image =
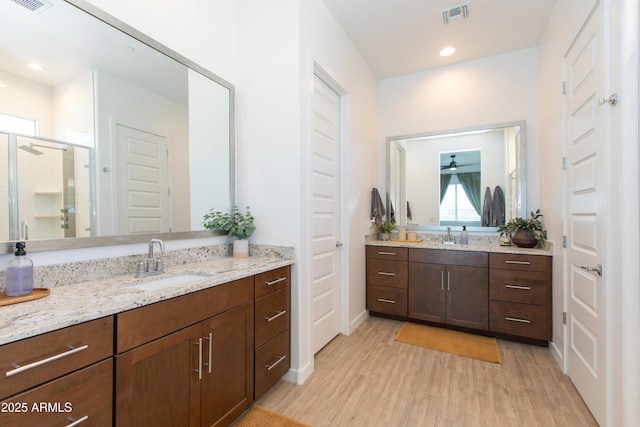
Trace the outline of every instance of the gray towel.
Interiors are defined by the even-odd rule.
[[[492,226],[499,226],[504,225],[505,221],[505,200],[503,191],[500,186],[495,186],[492,202]]]
[[[386,213],[385,209],[384,204],[380,196],[379,191],[374,187],[371,192],[371,218],[375,219],[376,226],[379,226],[383,222],[383,218]]]
[[[492,222],[492,203],[491,190],[487,185],[485,192],[482,210],[481,221],[481,226],[491,226]]]

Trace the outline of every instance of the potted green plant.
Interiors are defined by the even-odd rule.
[[[390,235],[392,231],[395,227],[395,221],[383,221],[377,228],[377,232],[378,230],[380,240],[386,241],[390,239]]]
[[[205,214],[202,223],[205,229],[210,229],[224,231],[229,235],[235,237],[233,244],[233,257],[240,258],[248,257],[249,253],[248,246],[249,248],[248,239],[256,228],[254,224],[254,217],[251,215],[249,205],[242,214],[237,206],[233,206],[231,213],[211,210]]]
[[[502,237],[511,237],[512,242],[518,246],[531,248],[539,244],[547,239],[547,232],[542,226],[540,209],[538,209],[534,212],[531,212],[531,216],[528,220],[518,217],[511,220],[504,225],[499,227],[498,231]]]

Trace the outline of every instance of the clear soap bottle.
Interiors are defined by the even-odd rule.
[[[469,237],[467,229],[466,231],[466,226],[463,225],[462,232],[461,230],[460,244],[468,244],[469,242]]]
[[[6,292],[7,296],[17,296],[29,294],[33,291],[33,263],[30,259],[26,257],[25,244],[24,242],[16,242],[16,248],[15,257],[8,262],[7,273],[7,281]]]

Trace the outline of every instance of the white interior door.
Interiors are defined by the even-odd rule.
[[[603,425],[605,418],[605,333],[603,280],[598,271],[590,271],[603,263],[604,255],[603,223],[606,163],[605,162],[606,121],[607,108],[598,104],[598,99],[604,96],[603,18],[600,5],[594,12],[578,35],[564,59],[564,67],[567,92],[565,105],[567,169],[566,173],[567,227],[567,305],[567,372],[598,422]]]
[[[311,227],[312,245],[312,300],[313,342],[314,354],[321,349],[339,333],[340,317],[340,291],[339,232],[340,227],[339,180],[339,96],[326,84],[314,74],[314,87],[312,99],[312,108],[313,116],[311,121],[312,131],[311,143],[312,169],[311,183],[312,191]]]
[[[165,137],[156,135],[120,125],[116,125],[117,162],[118,226],[118,234],[153,233],[166,232],[170,231],[169,222],[168,196],[169,186],[167,160],[167,141]]]

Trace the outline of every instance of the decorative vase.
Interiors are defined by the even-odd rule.
[[[379,233],[380,240],[385,241],[391,240],[390,239],[390,233]]]
[[[512,241],[516,246],[526,248],[532,248],[537,245],[537,240],[529,230],[518,228],[518,230],[514,233],[512,237]]]
[[[237,239],[233,241],[233,258],[247,258],[249,255],[249,239]]]

